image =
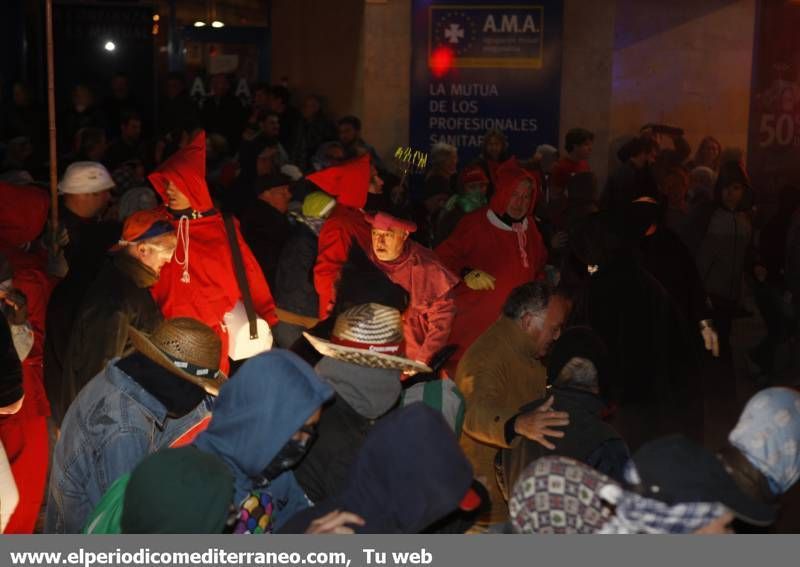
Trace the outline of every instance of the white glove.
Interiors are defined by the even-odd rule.
[[[705,320],[700,322],[700,330],[704,343],[705,349],[711,352],[714,357],[719,357],[719,342],[718,335],[710,320]]]
[[[292,181],[296,181],[302,178],[303,174],[301,170],[296,166],[291,164],[286,164],[280,167],[281,173],[291,178]]]

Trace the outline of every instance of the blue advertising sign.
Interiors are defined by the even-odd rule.
[[[463,0],[414,0],[412,18],[411,147],[427,150],[434,142],[446,142],[458,147],[462,163],[478,155],[486,131],[493,128],[501,129],[508,138],[512,154],[528,158],[539,144],[546,143],[558,146],[561,67],[562,1],[552,0],[517,4]]]

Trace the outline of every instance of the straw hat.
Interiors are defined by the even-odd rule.
[[[218,369],[221,353],[221,341],[211,328],[196,320],[189,318],[174,318],[162,322],[149,336],[129,325],[129,335],[135,349],[170,372],[202,388],[209,394],[217,395],[221,384],[227,377]]]
[[[409,373],[432,372],[427,365],[396,355],[400,352],[403,340],[402,316],[397,309],[374,303],[369,303],[353,307],[341,313],[336,319],[330,341],[318,338],[308,333],[302,333],[316,350],[323,355],[362,366],[373,368],[394,369]]]

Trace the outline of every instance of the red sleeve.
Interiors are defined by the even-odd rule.
[[[433,302],[427,311],[428,330],[424,342],[417,355],[420,360],[427,363],[435,354],[447,345],[451,332],[452,326],[456,313],[456,307],[452,290]]]
[[[449,237],[435,248],[435,252],[444,265],[454,274],[460,279],[461,273],[464,268],[469,267],[466,263],[466,248],[471,241],[476,236],[473,227],[473,216],[471,215],[461,219]]]
[[[258,315],[267,321],[270,326],[274,326],[278,324],[278,319],[275,309],[275,304],[270,289],[262,271],[251,250],[243,238],[237,222],[236,227],[237,238],[242,255],[243,262],[251,293],[255,309]]]
[[[348,256],[351,240],[339,221],[335,219],[333,223],[329,221],[324,224],[319,236],[317,260],[314,269],[314,284],[319,297],[319,318],[323,320],[327,317],[335,300],[335,292],[334,285]]]

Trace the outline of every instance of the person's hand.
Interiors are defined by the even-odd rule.
[[[567,247],[569,241],[568,234],[566,231],[559,231],[552,237],[551,242],[551,247],[555,249],[562,249]]]
[[[756,265],[754,268],[754,273],[755,277],[758,282],[763,283],[766,281],[768,273],[767,269],[761,265]]]
[[[3,310],[6,314],[7,319],[9,324],[14,325],[21,325],[25,323],[28,317],[27,306],[27,299],[23,292],[14,288],[4,290],[0,290],[0,306],[4,305],[8,308]]]
[[[495,287],[496,278],[485,272],[480,270],[473,270],[464,277],[464,281],[470,289],[478,291],[493,290]]]
[[[515,433],[539,444],[548,449],[555,449],[555,446],[546,437],[560,438],[564,438],[564,432],[551,428],[565,426],[569,424],[569,414],[565,412],[551,410],[554,400],[552,396],[538,408],[530,412],[520,415],[515,419],[514,426]]]
[[[308,534],[355,534],[354,529],[349,525],[363,526],[365,523],[364,519],[354,513],[335,510],[312,521],[305,533]]]
[[[705,320],[700,322],[700,329],[704,344],[706,350],[710,352],[715,357],[719,357],[719,341],[717,332],[714,328],[711,320]]]

